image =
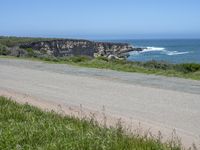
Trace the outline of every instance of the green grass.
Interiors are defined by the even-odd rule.
[[[41,59],[48,62],[55,63],[68,64],[92,68],[107,69],[119,71],[128,72],[135,72],[149,74],[161,75],[171,77],[187,78],[196,80],[200,80],[200,64],[171,64],[164,62],[151,61],[143,63],[141,62],[129,62],[125,60],[109,60],[106,58],[101,57],[92,59],[92,58],[87,57],[83,56],[76,56],[78,57],[59,58],[55,58]]]
[[[109,69],[118,71],[131,72],[135,72],[149,74],[153,74],[167,76],[172,77],[187,78],[196,80],[200,80],[200,64],[177,64],[177,65],[164,62],[160,62],[152,61],[143,63],[141,62],[130,62],[122,60],[109,60],[105,58],[101,57],[93,59],[90,58],[85,56],[81,56],[71,57],[61,58],[49,57],[44,54],[44,56],[39,56],[38,53],[30,48],[24,50],[27,52],[27,56],[28,57],[24,58],[23,57],[19,58],[43,61],[50,63],[58,63],[74,65],[83,67],[96,68],[105,69]],[[54,38],[40,38],[18,37],[10,37],[0,36],[0,54],[0,58],[13,58],[11,57],[6,57],[11,53],[8,47],[12,47],[23,43],[27,43],[39,41],[50,40],[54,40]],[[1,55],[4,55],[4,57],[2,56]]]
[[[123,60],[109,60],[106,58],[101,57],[97,58],[91,58],[84,56],[78,56],[74,57],[68,57],[62,58],[48,57],[42,58],[32,57],[26,58],[28,57],[22,57],[19,59],[30,59],[36,61],[43,61],[49,63],[67,64],[76,66],[92,68],[107,69],[126,72],[133,72],[149,74],[162,75],[162,76],[175,77],[191,79],[196,80],[200,80],[200,64],[170,64],[165,62],[161,62],[151,61],[143,63],[141,62],[130,62]],[[14,58],[16,57],[4,56],[0,56],[0,58]]]
[[[35,107],[31,106],[27,104],[23,105],[18,104],[11,100],[4,97],[0,97],[0,149],[5,150],[10,150],[14,149],[21,150],[25,149],[36,150],[103,150],[178,150],[181,148],[177,144],[167,143],[161,144],[160,140],[155,138],[148,138],[144,136],[134,135],[128,135],[124,133],[120,125],[116,128],[110,128],[100,127],[94,120],[87,121],[84,119],[81,120],[73,117],[62,116],[54,112],[45,112]]]
[[[0,44],[4,45],[8,47],[12,47],[17,45],[20,44],[24,43],[33,42],[48,40],[53,40],[56,38],[38,38],[26,37],[22,37],[6,36],[0,36]]]

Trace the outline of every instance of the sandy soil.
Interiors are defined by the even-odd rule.
[[[198,145],[200,142],[200,82],[198,81],[188,80],[175,78],[171,78],[133,73],[125,73],[113,71],[74,67],[66,65],[46,64],[47,63],[20,60],[0,59],[0,95],[4,95],[12,98],[21,103],[27,102],[33,105],[50,110],[52,109],[60,113],[82,117],[85,116],[95,116],[102,124],[113,125],[119,120],[116,118],[121,118],[122,123],[127,127],[141,132],[149,131],[156,135],[160,129],[165,139],[170,138],[174,129],[176,130],[176,134],[182,138],[182,142],[187,146],[191,145],[194,141]]]

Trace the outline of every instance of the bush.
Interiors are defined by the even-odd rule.
[[[7,48],[6,46],[2,45],[0,45],[0,55],[9,55],[11,53]]]
[[[36,54],[32,48],[26,48],[25,50],[27,51],[28,55],[28,57],[37,57],[37,55]]]
[[[200,71],[200,64],[190,63],[188,64],[179,64],[175,65],[175,70],[186,73],[197,72],[195,71]]]
[[[98,60],[102,60],[108,62],[108,58],[106,57],[100,56],[95,58]]]
[[[133,64],[128,62],[129,61],[123,60],[116,59],[112,60],[108,60],[117,64],[124,65],[129,64]]]
[[[156,69],[166,70],[174,68],[173,67],[173,65],[165,62],[161,62],[163,61],[159,62],[154,60],[150,61],[149,61],[142,64],[145,68]]]
[[[10,51],[6,50],[4,50],[0,49],[0,55],[5,55],[5,56],[10,54]]]
[[[57,59],[51,56],[43,56],[39,59],[41,59],[45,61],[54,61],[52,60]]]
[[[87,56],[74,56],[69,58],[70,61],[75,63],[84,62],[91,60],[91,58]]]

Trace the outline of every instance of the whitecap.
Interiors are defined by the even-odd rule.
[[[165,51],[165,48],[161,47],[148,47],[144,49],[140,52],[142,53],[156,51]]]
[[[128,54],[133,55],[138,55],[143,53],[154,52],[155,51],[156,52],[160,52],[161,54],[170,56],[177,55],[181,55],[189,53],[188,51],[179,51],[181,52],[177,51],[171,51],[167,50],[163,47],[155,47],[151,46],[153,47],[147,47],[145,48],[141,51],[133,51]]]
[[[171,56],[176,55],[181,55],[189,53],[190,52],[185,52],[171,51],[167,51],[166,54],[167,55]]]
[[[162,53],[167,55],[170,56],[177,55],[181,55],[189,53],[190,52],[184,51],[185,52],[173,51],[169,51],[167,50],[163,47],[148,47],[146,48],[142,51],[139,53],[143,53],[155,51],[162,52]]]

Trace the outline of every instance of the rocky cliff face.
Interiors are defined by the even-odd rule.
[[[143,49],[134,48],[131,46],[125,43],[114,43],[100,42],[96,42],[85,40],[71,40],[65,39],[63,40],[58,40],[44,41],[28,43],[20,45],[20,48],[26,49],[30,48],[33,50],[38,52],[39,53],[57,57],[70,56],[85,55],[93,57],[98,56],[103,56],[108,57],[112,55],[112,56],[117,57],[125,57],[127,52],[133,51],[136,50],[141,50]]]

